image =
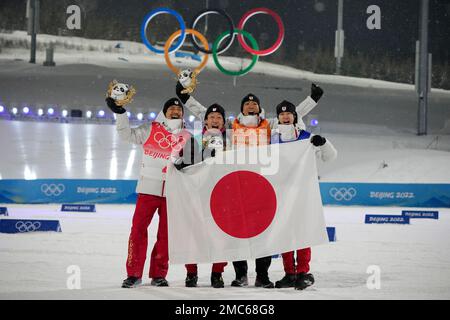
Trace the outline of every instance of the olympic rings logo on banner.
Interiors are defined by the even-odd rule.
[[[191,23],[190,28],[186,28],[186,25],[181,15],[174,10],[166,8],[158,8],[148,13],[145,18],[141,26],[141,37],[143,42],[149,50],[158,54],[164,54],[167,66],[176,74],[180,71],[171,63],[169,55],[180,49],[184,43],[187,35],[190,35],[193,46],[200,51],[205,54],[200,64],[195,70],[198,74],[206,65],[210,54],[212,54],[216,66],[223,74],[234,76],[241,76],[246,74],[254,67],[260,56],[266,56],[271,54],[278,50],[283,43],[285,31],[284,25],[280,16],[272,10],[267,8],[255,8],[244,14],[240,20],[237,28],[235,28],[233,20],[224,10],[218,9],[207,9],[202,11],[195,16]],[[244,30],[245,25],[249,19],[258,14],[269,14],[275,21],[279,29],[277,39],[273,45],[267,49],[260,50],[256,41],[253,36]],[[181,29],[172,34],[166,42],[163,50],[155,48],[150,42],[146,35],[147,28],[151,20],[161,14],[169,14],[174,16],[177,20]],[[224,68],[219,61],[218,56],[228,50],[231,46],[235,38],[236,34],[242,48],[253,56],[251,62],[247,67],[237,71],[231,71]],[[228,30],[220,35],[213,43],[213,47],[210,50],[207,39],[199,32],[195,28],[199,21],[208,14],[217,14],[225,17],[228,23]],[[246,43],[245,37],[250,42],[250,46]],[[199,39],[203,47],[199,45],[197,38]],[[174,45],[173,43],[178,38]]]
[[[332,187],[329,192],[330,196],[334,198],[337,201],[343,201],[341,200],[349,201],[353,199],[356,196],[357,192],[354,188],[339,188]]]
[[[33,232],[39,230],[41,226],[41,223],[37,221],[36,222],[28,221],[22,222],[24,221],[19,221],[15,224],[15,228],[21,233],[28,232]]]
[[[164,136],[164,134],[160,132],[159,132],[155,134],[155,142],[158,143],[159,147],[164,150],[169,148],[177,152],[181,151],[182,147],[185,142],[185,140],[183,136],[175,137],[174,135]]]
[[[65,186],[62,184],[42,184],[40,190],[47,196],[58,196],[62,194],[65,190]]]

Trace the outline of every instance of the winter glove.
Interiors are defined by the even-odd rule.
[[[118,114],[122,114],[126,112],[126,111],[127,110],[122,107],[116,105],[114,99],[110,98],[106,98],[106,101],[105,99],[107,105],[111,110],[114,113]]]
[[[175,168],[180,171],[181,170],[185,167],[187,166],[185,165],[182,157],[181,154],[172,154],[170,157],[170,161],[174,164]]]
[[[198,142],[192,135],[186,142],[182,150],[177,154],[176,153],[171,155],[170,159],[173,164],[177,170],[181,170],[187,167],[194,165],[194,164],[202,161]]]
[[[310,141],[315,147],[319,147],[324,145],[326,143],[326,139],[323,137],[319,135],[316,135],[312,137]]]
[[[182,91],[185,89],[179,81],[177,81],[176,89],[176,93],[178,97],[182,102],[184,105],[187,102],[190,97],[190,95],[186,93],[183,94]]]
[[[311,86],[311,98],[317,103],[320,99],[322,96],[324,92],[321,88],[313,83]]]
[[[210,158],[214,158],[216,155],[216,149],[211,149],[205,148],[202,153],[203,160]]]

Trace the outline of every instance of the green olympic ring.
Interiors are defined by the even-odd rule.
[[[252,54],[252,60],[250,64],[245,68],[241,70],[237,71],[231,71],[224,68],[220,63],[218,57],[217,51],[220,44],[227,36],[231,36],[229,31],[226,31],[220,35],[216,40],[213,45],[212,52],[214,61],[216,66],[220,71],[226,75],[233,76],[242,76],[248,73],[255,65],[258,61],[259,57],[258,55]],[[234,34],[239,34],[249,39],[253,49],[255,50],[259,50],[259,47],[255,38],[251,34],[244,30],[234,29]]]

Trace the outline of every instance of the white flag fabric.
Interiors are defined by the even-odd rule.
[[[172,263],[199,263],[236,261],[264,257],[321,244],[328,243],[319,186],[314,147],[307,140],[282,144],[240,149],[218,153],[214,159],[210,159],[180,171],[176,170],[173,166],[169,166],[166,178],[166,190],[168,214],[169,258]],[[258,152],[259,157],[258,161],[249,161],[251,150]],[[215,163],[222,161],[226,164]]]

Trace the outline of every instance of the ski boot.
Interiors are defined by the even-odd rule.
[[[142,284],[142,282],[141,278],[135,277],[129,276],[131,277],[129,277],[123,281],[122,286],[122,288],[134,288]]]
[[[222,273],[218,273],[212,272],[211,275],[211,286],[214,288],[224,288],[224,282],[222,277]]]
[[[270,288],[274,288],[274,283],[270,281],[269,277],[267,276],[261,276],[257,275],[255,282],[255,287]]]
[[[243,287],[248,285],[248,279],[247,275],[242,275],[244,276],[239,276],[241,277],[236,276],[236,279],[232,281],[231,286],[234,287]]]
[[[276,281],[275,286],[277,288],[286,288],[295,287],[296,277],[296,275],[294,274],[288,274],[286,273],[284,277],[281,279],[282,280]]]
[[[297,275],[297,278],[295,282],[295,289],[298,290],[303,290],[310,286],[314,284],[315,281],[313,275],[308,273],[301,273]]]
[[[185,281],[185,286],[188,287],[197,287],[198,278],[197,274],[193,273],[188,273],[186,278]]]
[[[153,278],[151,282],[152,287],[153,286],[160,287],[168,287],[169,285],[168,281],[164,278],[161,277],[157,278]]]

